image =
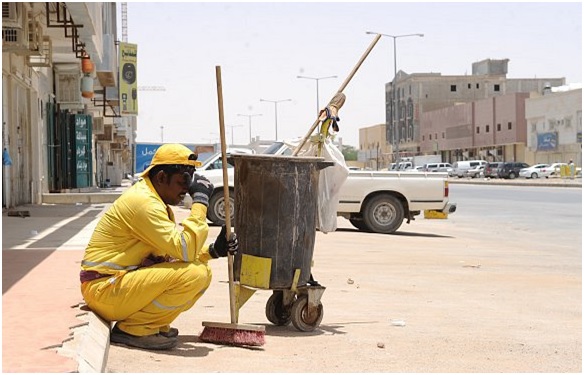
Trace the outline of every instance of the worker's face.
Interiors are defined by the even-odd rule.
[[[155,177],[156,181],[155,188],[163,201],[165,203],[169,205],[178,205],[184,198],[188,191],[189,181],[184,174],[180,173],[169,175],[162,171],[159,171]]]

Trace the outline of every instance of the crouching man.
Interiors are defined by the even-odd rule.
[[[166,144],[158,148],[149,167],[142,173],[142,178],[119,197],[101,218],[86,249],[81,265],[81,292],[88,307],[105,320],[116,323],[111,332],[110,342],[152,350],[170,349],[177,345],[178,330],[170,326],[178,315],[190,309],[204,293],[210,284],[212,273],[207,263],[211,259],[237,253],[238,244],[235,235],[227,242],[225,226],[214,243],[207,245],[208,228],[206,216],[209,199],[214,187],[205,177],[195,174],[196,167],[200,165],[194,152],[179,144]],[[188,192],[193,199],[190,216],[182,221],[183,230],[177,229],[171,205],[178,205]]]

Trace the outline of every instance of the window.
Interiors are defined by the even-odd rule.
[[[480,134],[480,128],[478,125],[476,128],[476,134]]]
[[[501,131],[501,125],[499,122],[497,125],[497,131]]]
[[[425,137],[426,136],[422,135],[422,141],[425,141]]]
[[[437,141],[438,137],[436,132],[434,135],[434,139],[436,139]]]
[[[510,122],[508,122],[508,130],[511,130],[512,128],[512,123]]]
[[[429,134],[429,140],[432,140],[432,136],[433,135]]]
[[[445,137],[445,132],[442,132],[442,139],[446,138]]]
[[[479,89],[479,83],[476,84],[476,89]]]
[[[472,86],[469,82],[468,87],[468,89],[471,89]]]
[[[490,131],[490,126],[488,125],[486,125],[486,133],[489,133]]]
[[[495,84],[494,86],[494,90],[495,92],[499,92],[500,90],[500,86],[499,84]]]
[[[457,90],[457,89],[456,85],[451,85],[450,87],[450,91],[452,92],[456,92]]]

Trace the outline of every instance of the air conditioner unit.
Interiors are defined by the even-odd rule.
[[[112,124],[105,124],[104,126],[104,130],[102,134],[97,134],[96,140],[99,141],[112,142],[113,140],[113,133],[114,133]]]
[[[40,55],[43,38],[42,27],[40,22],[33,19],[29,17],[30,21],[28,23],[28,42],[29,54]]]
[[[23,11],[23,4],[19,3],[11,2],[2,2],[2,28],[21,28],[21,24]]]
[[[57,103],[64,104],[82,104],[81,90],[80,87],[81,71],[70,71],[66,70],[62,71],[55,69],[56,97]]]
[[[28,59],[27,64],[32,67],[50,67],[52,64],[52,41],[49,36],[43,36],[41,44],[39,50],[39,54],[32,54],[27,57]]]
[[[28,19],[27,14],[23,12],[24,3],[2,3],[3,11],[2,36],[3,41],[2,50],[4,52],[13,52],[19,54],[24,54],[28,53],[29,38],[28,29]],[[14,14],[18,15],[15,18]]]
[[[104,134],[104,118],[102,117],[95,117],[93,118],[92,129],[92,133],[95,135],[99,135]]]

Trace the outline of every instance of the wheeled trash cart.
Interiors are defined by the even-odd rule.
[[[239,242],[239,251],[234,260],[234,278],[237,284],[237,307],[241,307],[256,289],[272,290],[273,293],[266,303],[266,318],[275,325],[286,325],[291,322],[299,331],[311,332],[320,325],[324,312],[321,300],[325,287],[312,280],[311,271],[316,231],[319,171],[333,164],[321,158],[263,155],[231,154],[235,167],[234,182],[235,196],[234,224]]]

